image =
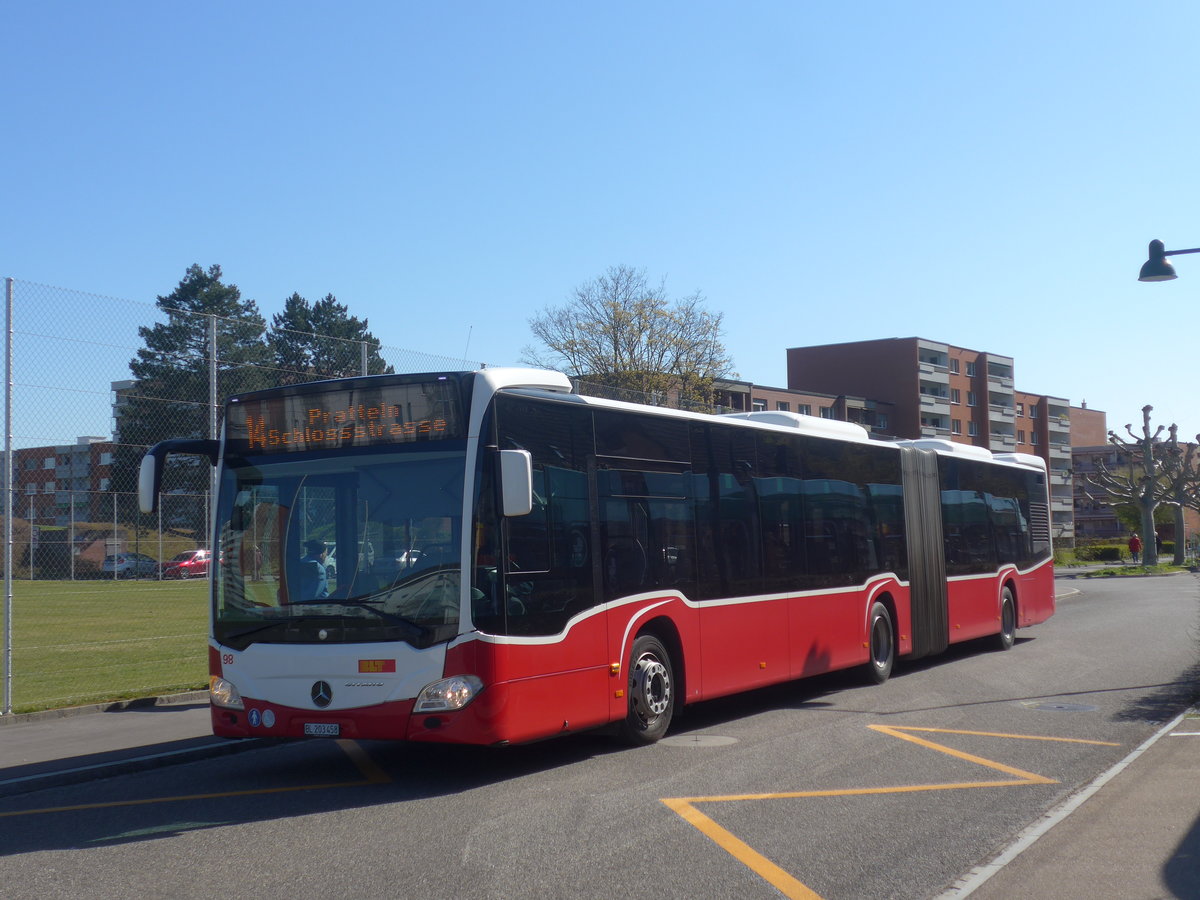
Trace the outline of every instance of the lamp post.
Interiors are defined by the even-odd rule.
[[[1152,240],[1149,244],[1148,260],[1142,265],[1139,275],[1138,280],[1142,282],[1153,282],[1174,280],[1177,276],[1173,267],[1166,259],[1167,256],[1196,253],[1200,253],[1200,248],[1167,251],[1161,240]]]

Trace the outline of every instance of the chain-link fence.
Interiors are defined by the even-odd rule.
[[[402,349],[346,336],[267,326],[262,320],[214,315],[7,279],[8,356],[6,465],[9,479],[5,510],[4,714],[203,686],[207,676],[207,595],[203,588],[212,554],[208,529],[212,467],[189,458],[173,458],[164,474],[160,507],[151,517],[139,513],[136,499],[137,471],[146,448],[170,437],[217,437],[224,398],[251,390],[359,374],[474,369],[480,363]],[[353,333],[346,320],[333,316],[338,329]]]

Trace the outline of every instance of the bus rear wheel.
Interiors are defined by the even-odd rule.
[[[1000,631],[995,640],[996,648],[1001,651],[1006,651],[1012,648],[1015,642],[1016,621],[1015,600],[1011,588],[1006,586],[1003,590],[1000,618],[1001,624]]]
[[[641,635],[634,641],[630,656],[626,693],[628,708],[627,714],[619,729],[619,734],[625,742],[635,745],[646,745],[656,742],[666,733],[673,715],[676,699],[672,662],[663,644],[654,635]]]
[[[881,684],[887,681],[893,669],[896,651],[892,621],[889,611],[883,603],[875,602],[872,607],[870,615],[869,646],[870,660],[866,668],[873,683]]]

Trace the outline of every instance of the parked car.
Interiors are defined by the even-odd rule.
[[[195,577],[204,577],[208,575],[212,552],[202,549],[181,552],[163,565],[163,577],[185,579]]]
[[[159,563],[150,557],[139,553],[119,553],[105,557],[101,565],[101,577],[109,577],[128,578],[144,576],[157,576],[159,569]]]

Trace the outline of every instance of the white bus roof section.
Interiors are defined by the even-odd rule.
[[[1011,453],[995,454],[994,459],[1000,462],[1007,462],[1033,469],[1043,472],[1047,472],[1047,464],[1041,457],[1029,454],[1013,452]]]
[[[959,443],[944,439],[930,438],[896,441],[903,446],[909,446],[934,451],[951,455],[963,456],[982,460],[991,461],[995,458],[991,452],[985,448]]]
[[[571,382],[567,376],[557,371],[514,367],[499,367],[478,370],[475,376],[493,392],[507,388],[531,388],[560,393],[571,393]]]
[[[742,419],[758,423],[779,426],[799,431],[810,435],[862,442],[870,442],[870,436],[866,429],[854,423],[782,411],[760,411],[743,413],[723,413],[722,418]]]

